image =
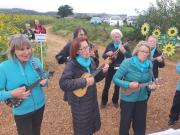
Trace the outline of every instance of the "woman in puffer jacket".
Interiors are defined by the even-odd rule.
[[[114,83],[122,88],[121,90],[120,99],[121,99],[120,104],[121,111],[120,113],[121,117],[120,124],[119,135],[129,135],[130,126],[132,122],[132,124],[134,135],[145,135],[146,123],[147,107],[148,91],[149,91],[156,88],[156,84],[154,82],[150,82],[153,80],[152,64],[150,58],[150,47],[149,47],[147,42],[141,40],[135,48],[132,55],[133,55],[132,58],[129,58],[123,61],[113,78]]]
[[[70,51],[70,55],[71,59],[67,63],[63,73],[60,79],[59,83],[62,90],[67,92],[67,96],[68,102],[71,107],[71,111],[73,120],[73,123],[74,135],[91,135],[100,129],[101,124],[100,120],[100,116],[97,98],[97,94],[96,83],[97,82],[101,81],[104,77],[104,72],[106,72],[109,66],[106,63],[103,67],[102,65],[97,71],[96,69],[96,65],[92,58],[90,57],[89,46],[86,38],[81,37],[79,38],[75,38],[72,42]],[[84,94],[80,96],[75,92],[79,89],[85,88],[83,87],[87,87],[83,90],[86,90]],[[88,77],[81,77],[84,73],[88,73],[92,75]]]

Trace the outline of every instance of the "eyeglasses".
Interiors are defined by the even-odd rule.
[[[80,51],[89,49],[89,46],[85,46],[79,49]]]
[[[140,50],[140,52],[144,53],[149,54],[149,51]]]
[[[87,35],[83,32],[79,32],[81,33],[78,33],[78,37],[85,37]]]

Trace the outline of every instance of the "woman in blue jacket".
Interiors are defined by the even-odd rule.
[[[172,106],[169,117],[170,118],[168,122],[169,127],[170,126],[174,125],[177,120],[179,120],[180,112],[180,79],[179,79],[176,89],[176,93],[175,93]],[[176,71],[180,76],[180,62],[178,62],[176,67]]]
[[[45,104],[45,95],[43,91],[42,86],[46,85],[47,81],[47,79],[45,79],[45,73],[42,68],[40,60],[37,58],[32,57],[32,50],[30,41],[29,41],[25,35],[20,34],[16,34],[16,35],[11,36],[10,40],[9,55],[9,59],[5,61],[0,64],[0,101],[6,101],[6,102],[13,98],[21,99],[22,101],[20,105],[16,104],[17,105],[12,106],[12,110],[16,124],[18,133],[18,135],[40,135],[40,129],[43,117],[43,115]],[[36,82],[38,83],[32,87],[28,88],[28,86],[32,86],[31,85]]]
[[[155,83],[149,83],[151,82],[153,77],[152,68],[152,64],[150,60],[149,61],[150,55],[150,48],[147,43],[148,42],[142,41],[135,47],[132,56],[134,57],[124,60],[115,74],[113,78],[114,83],[118,86],[122,87],[120,100],[121,114],[120,127],[119,134],[122,135],[129,135],[129,131],[131,123],[133,128],[134,132],[135,135],[145,135],[146,124],[147,104],[148,93],[146,92],[151,89],[155,89],[156,87]]]

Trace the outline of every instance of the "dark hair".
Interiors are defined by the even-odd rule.
[[[73,39],[74,39],[79,35],[77,34],[81,31],[83,31],[86,36],[87,36],[87,32],[85,28],[81,26],[80,26],[76,28],[73,34]]]
[[[70,52],[70,56],[73,60],[77,55],[77,53],[80,47],[81,42],[86,41],[87,41],[88,44],[87,38],[85,37],[78,37],[74,39],[73,40],[71,43]]]

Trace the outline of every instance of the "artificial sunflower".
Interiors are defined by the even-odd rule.
[[[154,31],[153,29],[152,35],[156,37],[157,39],[159,37],[161,33],[160,29],[155,29]]]
[[[165,45],[162,50],[164,51],[162,52],[168,56],[172,56],[175,52],[175,45],[174,45],[170,43],[169,43]]]
[[[176,36],[178,33],[178,31],[176,27],[171,27],[167,30],[169,31],[167,32],[170,37]]]
[[[144,23],[141,28],[141,31],[142,35],[146,36],[148,34],[149,30],[150,27],[148,23]]]

